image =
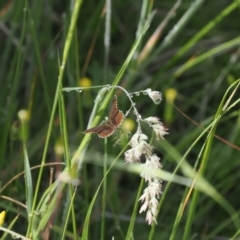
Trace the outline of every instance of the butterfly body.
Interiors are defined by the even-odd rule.
[[[95,127],[86,130],[82,133],[94,133],[98,134],[99,137],[103,138],[111,136],[115,131],[122,123],[124,118],[124,115],[122,111],[118,109],[117,102],[117,98],[115,95],[113,100],[108,118],[108,120],[101,124]]]

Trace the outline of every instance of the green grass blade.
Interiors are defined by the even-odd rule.
[[[71,193],[71,199],[68,210],[67,215],[65,221],[65,223],[62,234],[62,240],[66,239],[65,238],[67,228],[70,215],[73,210],[74,212],[74,200],[77,188],[74,189],[76,190],[72,193],[71,189],[69,189],[70,195]],[[73,219],[73,225],[74,239],[77,240],[76,228],[75,219],[77,218]],[[74,216],[73,214],[72,216]]]
[[[23,144],[24,159],[24,163],[25,179],[26,198],[27,211],[30,219],[30,215],[32,207],[33,195],[33,191],[32,176],[29,161],[27,151],[25,144]]]
[[[191,19],[196,12],[201,6],[204,2],[204,0],[195,0],[187,10],[181,18],[174,26],[164,39],[163,41],[158,48],[155,49],[151,57],[144,63],[143,64],[144,66],[148,64],[165,49],[170,45],[172,44],[174,40],[184,28],[185,26]]]
[[[105,239],[105,223],[106,209],[107,191],[107,176],[103,182],[102,199],[102,207],[101,224],[101,238],[102,240]],[[105,176],[107,172],[107,150],[108,152],[107,145],[107,139],[105,139],[104,144],[104,153],[103,170],[103,176]]]
[[[183,74],[185,71],[192,67],[209,58],[222,52],[228,50],[226,49],[232,48],[240,44],[240,37],[237,37],[233,39],[218,46],[195,58],[190,60],[187,62],[177,70],[174,74],[174,78],[176,78]]]
[[[50,118],[48,130],[42,158],[41,165],[37,182],[34,196],[32,213],[32,215],[37,203],[37,199],[39,192],[40,185],[42,178],[44,164],[46,160],[47,151],[50,138],[51,132],[53,126],[53,122],[56,109],[58,100],[59,94],[61,90],[62,81],[65,68],[65,66],[68,56],[69,51],[73,36],[75,27],[79,13],[81,7],[82,1],[80,1],[82,0],[76,1],[74,6],[70,24],[65,44],[63,52],[63,56],[61,64],[59,71],[59,75],[53,105]],[[30,229],[31,227],[31,222],[30,224]]]
[[[44,91],[43,91],[46,102],[46,104],[48,115],[50,115],[51,109],[51,105],[49,93],[47,86],[47,79],[44,72],[42,59],[41,58],[40,49],[38,39],[36,35],[35,24],[33,19],[32,16],[31,10],[28,3],[28,0],[25,0],[26,4],[26,6],[30,23],[30,27],[33,41],[34,45],[34,48],[36,55],[37,62],[39,70],[40,76],[42,83]]]
[[[134,225],[136,220],[137,212],[139,204],[139,199],[142,192],[144,183],[144,179],[142,177],[141,180],[138,191],[134,206],[133,212],[132,213],[130,222],[127,233],[126,238],[126,240],[130,240],[134,238],[131,237],[135,235],[133,233]]]
[[[11,123],[13,120],[15,116],[14,116],[16,109],[16,103],[14,103],[14,101],[17,97],[17,92],[20,80],[20,78],[21,70],[23,66],[23,56],[22,52],[24,39],[26,32],[26,23],[27,15],[26,11],[23,11],[23,16],[21,32],[19,44],[17,48],[16,54],[14,56],[12,62],[13,60],[13,65],[12,67],[13,69],[11,73],[9,81],[11,81],[11,90],[7,96],[5,97],[8,98],[8,103],[12,103],[10,108],[8,110],[7,114],[6,119],[3,125],[0,122],[1,126],[1,131],[2,129],[0,140],[0,164],[2,164],[5,159],[5,155],[7,147],[7,140],[11,131]],[[5,85],[4,83],[3,86]]]
[[[172,59],[171,58],[170,64],[172,64],[183,55],[192,47],[202,38],[209,32],[226,17],[235,9],[239,6],[237,2],[238,1],[233,1],[232,4],[231,4],[225,8],[222,12],[218,14],[216,18],[211,21],[205,26],[196,34],[178,51]]]
[[[47,224],[55,209],[58,202],[59,194],[63,194],[62,193],[67,184],[63,183],[56,182],[50,186],[46,191],[44,194],[36,211],[41,216],[35,216],[34,219],[34,226],[35,228],[32,233],[33,235],[33,239],[37,238],[38,237],[40,232],[43,231]]]

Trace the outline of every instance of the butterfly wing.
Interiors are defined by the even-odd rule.
[[[113,134],[115,130],[113,126],[111,126],[105,125],[103,129],[98,134],[99,137],[103,138],[108,137]]]
[[[102,132],[105,126],[104,124],[101,125],[99,125],[95,127],[88,129],[83,132],[84,134],[89,133],[97,133],[97,134],[101,132],[101,130]]]
[[[109,118],[110,121],[115,117],[118,112],[117,99],[116,95],[115,95],[112,101],[112,104],[110,109]]]
[[[112,104],[109,115],[109,120],[111,123],[115,128],[119,127],[122,123],[124,116],[122,111],[118,110],[117,102],[117,98],[115,94],[113,101],[112,100]]]
[[[111,124],[116,128],[117,128],[122,124],[124,117],[124,116],[123,112],[119,110],[117,114],[116,114],[114,118],[111,119]]]
[[[86,130],[82,133],[86,134],[87,133],[94,133],[98,134],[99,137],[103,138],[108,137],[113,134],[114,130],[115,130],[113,126],[110,126],[108,125],[103,124]]]

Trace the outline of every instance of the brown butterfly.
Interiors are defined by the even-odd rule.
[[[84,134],[89,133],[97,133],[99,137],[103,138],[108,137],[113,134],[118,127],[122,124],[124,117],[124,115],[122,111],[118,109],[117,103],[117,99],[116,95],[115,95],[113,100],[108,118],[108,120],[101,124],[95,127],[88,129],[83,132]]]

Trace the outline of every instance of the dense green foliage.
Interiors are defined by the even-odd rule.
[[[0,188],[0,212],[7,211],[3,227],[25,236],[35,232],[44,239],[78,239],[89,234],[89,239],[164,239],[213,239],[218,236],[224,239],[235,239],[240,228],[239,203],[240,189],[237,184],[239,179],[240,121],[239,98],[239,59],[240,49],[239,22],[240,1],[217,0],[153,1],[49,1],[5,0],[0,2]],[[144,212],[135,216],[134,206],[139,210],[138,193],[141,183],[139,172],[124,162],[123,152],[128,141],[113,147],[112,136],[105,141],[95,135],[83,135],[82,131],[86,130],[92,110],[96,111],[100,108],[92,126],[100,123],[108,113],[111,98],[107,94],[101,106],[94,107],[94,101],[100,88],[66,92],[62,88],[88,86],[99,86],[109,84],[120,85],[131,93],[149,88],[163,93],[163,102],[157,106],[147,97],[142,94],[133,98],[142,117],[157,116],[169,130],[165,140],[151,140],[156,154],[161,158],[162,169],[171,175],[163,175],[163,193],[156,225],[148,226]],[[60,187],[54,184],[66,165],[73,176],[78,176],[81,182],[76,191],[69,183]],[[129,102],[122,90],[116,90],[119,108],[125,113],[130,107]],[[121,154],[106,176],[106,170],[121,152]],[[151,129],[145,125],[142,129],[151,137]],[[81,156],[81,169],[76,174],[76,167]],[[181,182],[176,181],[175,175],[183,177]],[[127,117],[135,121],[134,113]],[[48,195],[48,187],[54,192]],[[43,223],[44,230],[37,228]],[[103,185],[97,190],[102,179]],[[146,45],[151,50],[146,52]],[[109,38],[110,46],[106,44]]]

